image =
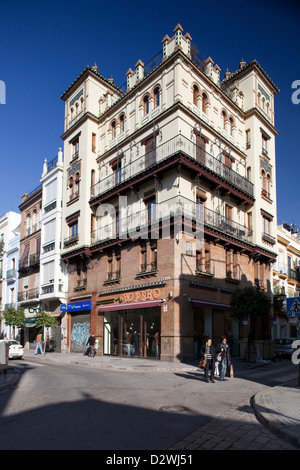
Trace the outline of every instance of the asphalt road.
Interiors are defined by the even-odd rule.
[[[0,392],[0,450],[16,449],[21,450],[90,450],[94,449],[101,450],[164,450],[169,449],[176,443],[226,411],[236,408],[239,403],[249,401],[251,396],[272,384],[273,376],[266,377],[266,372],[260,370],[244,374],[245,376],[224,382],[204,383],[202,371],[177,373],[171,372],[144,372],[115,370],[93,369],[79,365],[53,364],[42,363],[39,357],[17,362],[13,365],[23,372],[17,387]],[[283,367],[282,373],[288,373]]]

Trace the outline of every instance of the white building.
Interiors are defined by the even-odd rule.
[[[42,309],[51,315],[59,318],[63,315],[60,306],[65,303],[66,299],[67,283],[66,269],[60,258],[61,250],[61,228],[62,206],[63,174],[63,156],[62,151],[60,148],[57,157],[49,162],[45,160],[43,168],[43,172],[41,180],[42,188],[41,233],[40,275],[40,304]],[[61,349],[60,341],[61,337],[60,327],[57,332],[52,331],[52,340],[56,342],[56,349]],[[64,331],[63,322],[61,323],[62,331]]]
[[[207,332],[217,341],[223,333],[234,335],[237,347],[244,330],[231,323],[228,312],[230,296],[235,286],[255,285],[272,297],[272,264],[276,258],[276,198],[274,97],[279,90],[257,61],[241,62],[234,73],[227,72],[222,81],[219,66],[209,57],[203,62],[195,52],[190,35],[177,25],[171,38],[167,35],[162,39],[162,49],[148,64],[138,60],[133,70],[128,68],[125,86],[117,87],[112,79],[105,79],[96,66],[86,68],[62,95],[65,105],[63,217],[62,226],[62,258],[68,266],[69,282],[68,302],[79,308],[69,315],[68,348],[76,350],[76,333],[81,329],[95,331],[103,354],[111,354],[114,331],[118,336],[118,353],[123,355],[123,342],[127,333],[122,301],[132,299],[139,286],[144,289],[160,288],[160,296],[147,311],[142,294],[138,313],[131,302],[128,312],[145,348],[140,353],[147,357],[153,353],[153,338],[154,324],[160,336],[160,357],[166,360],[176,360],[193,355],[193,334],[195,330],[201,335]],[[177,237],[172,228],[170,236],[151,241],[149,229],[152,223],[157,223],[161,230],[166,217],[179,211],[189,204],[191,225],[202,218],[204,226],[204,242],[199,250],[193,236]],[[261,325],[257,335],[266,341],[270,339],[271,317],[267,325]],[[120,203],[120,195],[126,198],[126,211]],[[100,211],[107,202],[114,210]],[[87,300],[85,311],[81,311],[83,299]],[[133,241],[132,233],[139,236]],[[123,234],[123,221],[127,224]]]
[[[18,287],[18,268],[20,244],[20,229],[21,215],[15,212],[10,211],[0,217],[0,286],[1,308],[1,313],[10,306],[16,307],[17,303]],[[10,335],[10,328],[5,325],[3,320],[1,327],[0,332],[6,335]]]
[[[273,325],[275,338],[292,337],[298,337],[300,334],[300,317],[293,316],[289,317],[287,315],[285,298],[300,297],[300,231],[298,227],[292,224],[282,223],[277,228],[277,242],[278,256],[273,268],[273,285],[274,295],[283,302],[281,311],[274,312]]]

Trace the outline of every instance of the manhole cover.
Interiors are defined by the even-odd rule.
[[[179,406],[173,405],[175,406],[166,406],[159,408],[159,411],[163,411],[173,413],[181,412],[186,411],[189,409],[183,406]]]

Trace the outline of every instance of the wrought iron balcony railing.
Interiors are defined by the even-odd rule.
[[[95,198],[133,177],[175,155],[180,152],[195,160],[202,166],[214,174],[220,177],[248,195],[253,197],[254,192],[252,183],[245,177],[229,167],[222,161],[210,154],[182,135],[178,135],[173,138],[145,154],[133,159],[131,155],[131,150],[124,151],[122,155],[122,167],[118,169],[118,179],[109,162],[102,167],[99,181],[91,187],[91,199]],[[139,148],[145,148],[145,145]]]
[[[24,291],[18,292],[18,302],[19,302],[36,299],[39,298],[39,289],[37,288],[33,288],[35,289],[29,289]]]
[[[139,238],[140,234],[145,233],[150,226],[154,232],[157,228],[157,223],[162,222],[166,228],[170,221],[175,218],[177,222],[183,219],[186,221],[196,221],[200,230],[205,227],[222,232],[244,242],[252,243],[253,231],[244,225],[237,222],[229,218],[181,196],[178,196],[157,204],[152,204],[151,208],[144,206],[142,200],[140,203],[140,210],[137,210],[137,206],[129,206],[126,210],[126,214],[122,214],[117,220],[111,215],[105,216],[98,221],[99,224],[98,229],[91,232],[91,244],[93,245],[114,239]],[[171,235],[167,228],[163,233],[163,238]]]

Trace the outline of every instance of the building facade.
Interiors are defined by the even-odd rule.
[[[96,334],[100,354],[132,355],[174,361],[190,359],[197,355],[204,335],[211,335],[215,344],[223,333],[232,336],[234,352],[239,355],[239,342],[247,331],[231,321],[229,314],[230,296],[236,287],[254,285],[272,295],[272,264],[276,258],[276,201],[274,95],[279,91],[257,61],[240,63],[238,70],[220,79],[220,69],[209,56],[204,62],[195,54],[191,36],[177,24],[172,37],[165,36],[162,41],[163,50],[145,65],[140,59],[127,73],[124,87],[116,87],[112,78],[107,80],[99,72],[97,66],[86,68],[62,95],[65,105],[63,210],[62,215],[62,258],[68,269],[68,318],[67,351],[83,351],[85,338],[92,331]],[[271,317],[268,325],[261,325],[257,335],[267,342],[271,337]]]
[[[40,290],[39,297],[42,310],[52,316],[56,317],[58,322],[58,328],[51,328],[51,348],[57,351],[65,351],[65,326],[64,319],[65,313],[61,311],[61,305],[65,305],[66,301],[67,282],[66,269],[65,264],[61,262],[61,231],[62,209],[63,171],[63,155],[60,147],[57,157],[48,162],[45,160],[43,167],[43,171],[41,180],[42,188],[41,237],[40,272]]]
[[[300,232],[299,228],[291,224],[283,223],[277,226],[277,242],[278,256],[273,268],[273,290],[276,301],[273,320],[274,338],[280,338],[289,337],[296,338],[300,336],[300,326],[299,317],[295,315],[287,316],[287,311],[286,298],[296,297],[300,297]]]
[[[18,267],[19,255],[20,225],[21,219],[20,214],[11,211],[4,214],[0,219],[0,286],[1,308],[1,313],[10,306],[15,308],[17,303],[18,283]],[[0,331],[5,337],[15,337],[18,333],[17,331],[13,331],[3,320]]]
[[[40,264],[41,242],[41,227],[40,222],[41,218],[42,196],[42,186],[40,185],[32,191],[22,196],[21,203],[19,207],[21,214],[20,247],[19,272],[18,301],[18,306],[24,308],[26,321],[23,330],[22,344],[27,348],[35,341],[36,334],[35,327],[35,321],[37,313],[41,310],[40,299]]]

